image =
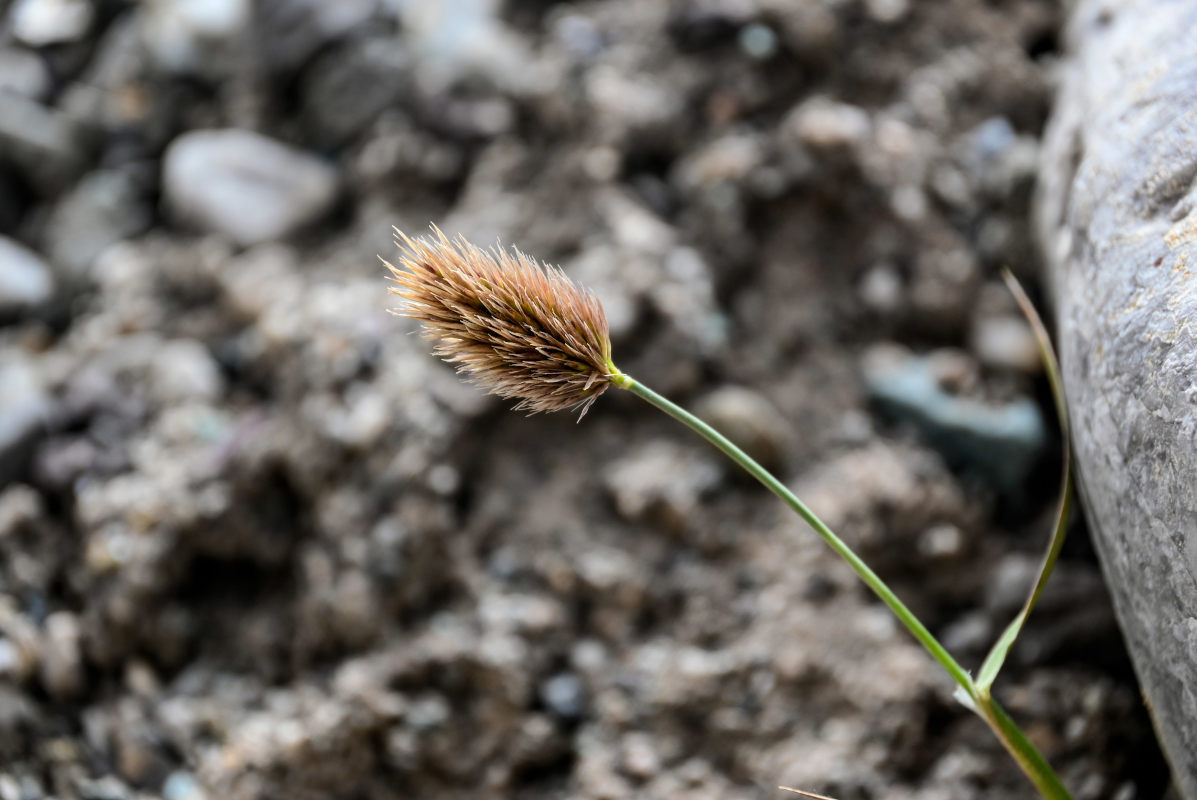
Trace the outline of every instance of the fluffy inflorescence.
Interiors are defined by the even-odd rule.
[[[460,236],[451,241],[434,225],[435,239],[411,238],[396,229],[396,243],[403,252],[398,267],[384,261],[395,284],[389,290],[405,301],[397,313],[421,321],[425,337],[437,343],[433,351],[492,393],[520,401],[514,408],[536,412],[581,408],[582,415],[607,388],[616,372],[611,364],[608,322],[599,300],[591,293],[571,282],[559,268],[540,264],[516,249],[483,251]]]

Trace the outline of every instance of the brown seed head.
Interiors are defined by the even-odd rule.
[[[608,324],[600,302],[593,294],[571,282],[559,268],[540,264],[516,249],[483,251],[460,236],[452,242],[434,225],[435,239],[411,238],[396,228],[396,242],[404,252],[397,268],[384,260],[395,285],[388,290],[405,301],[396,313],[422,321],[424,337],[437,343],[434,352],[494,394],[521,401],[514,408],[537,412],[581,408],[583,416],[594,400],[606,390],[616,371],[611,363]]]

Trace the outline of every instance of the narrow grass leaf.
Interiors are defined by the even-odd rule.
[[[1074,483],[1071,454],[1069,421],[1058,362],[1047,331],[1041,318],[1019,283],[1009,271],[1005,270],[1002,277],[1031,325],[1038,343],[1058,415],[1064,449],[1060,498],[1052,534],[1036,581],[1022,609],[1001,635],[983,662],[975,682],[978,692],[987,697],[991,687],[1032,610],[1038,601],[1054,568],[1065,540],[1072,507]]]

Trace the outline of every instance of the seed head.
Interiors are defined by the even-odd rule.
[[[433,351],[492,394],[520,400],[515,409],[535,412],[580,408],[583,416],[595,399],[603,393],[618,372],[611,363],[608,324],[600,302],[592,293],[571,282],[559,268],[541,264],[516,249],[483,251],[460,236],[451,241],[433,225],[434,238],[411,238],[396,228],[396,243],[403,251],[398,268],[384,260],[394,284],[388,291],[404,299],[396,313],[421,321],[425,338],[437,343]]]

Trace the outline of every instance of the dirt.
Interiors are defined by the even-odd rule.
[[[477,798],[769,798],[781,783],[847,800],[1034,797],[1034,792],[983,724],[952,699],[952,684],[849,571],[779,503],[683,428],[627,394],[609,391],[579,424],[569,415],[522,417],[459,381],[388,307],[379,255],[391,256],[390,225],[418,234],[431,222],[482,244],[515,244],[594,288],[607,306],[619,367],[712,420],[771,466],[864,555],[969,669],[975,669],[1030,587],[1054,509],[1059,457],[1046,381],[998,272],[1008,265],[1035,291],[1039,267],[1027,222],[1063,9],[1039,0],[599,2],[213,3],[200,23],[181,5],[96,2],[85,29],[20,27],[14,2],[0,55],[13,65],[0,134],[0,230],[53,281],[0,289],[0,798]],[[1080,800],[1162,798],[1169,784],[1086,532],[1075,524],[1055,578],[995,690]],[[184,134],[206,128],[248,128],[287,148],[250,161],[227,136],[210,174],[163,168]]]

